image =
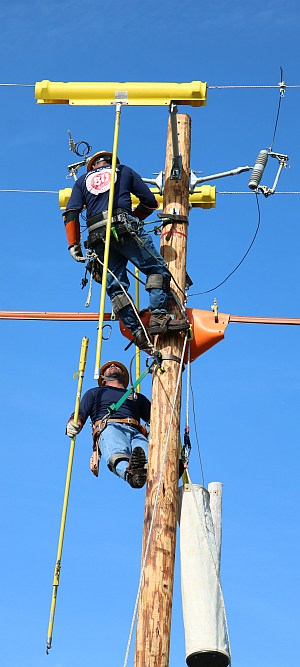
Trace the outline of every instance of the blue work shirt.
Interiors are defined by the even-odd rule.
[[[88,218],[107,210],[109,195],[111,175],[111,167],[107,166],[100,166],[98,169],[94,169],[78,178],[73,187],[72,193],[66,207],[66,211],[73,210],[81,211],[85,205],[86,206]],[[113,210],[121,208],[132,214],[131,192],[139,199],[140,203],[150,209],[149,213],[157,208],[158,205],[155,197],[148,187],[142,180],[138,173],[126,165],[118,165],[116,171]]]
[[[95,387],[87,391],[82,398],[79,409],[79,418],[83,426],[89,416],[93,424],[107,414],[109,406],[113,403],[117,403],[127,390],[122,388],[110,387]],[[134,399],[131,393],[119,409],[110,416],[114,419],[122,419],[130,417],[138,421],[142,420],[148,422],[150,418],[151,403],[147,397],[142,394],[138,393]]]

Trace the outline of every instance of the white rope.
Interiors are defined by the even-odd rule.
[[[215,561],[208,538],[206,528],[203,522],[203,520],[199,509],[195,492],[194,485],[192,484],[188,469],[186,471],[194,500],[196,507],[197,512],[200,519],[201,525],[206,538],[206,542],[211,559],[213,563],[214,568],[217,580],[217,582],[221,598],[222,608],[224,616],[225,625],[227,640],[228,641],[229,653],[231,654],[230,640],[229,635],[228,623],[226,614],[224,598],[221,584],[218,564]]]
[[[127,297],[142,328],[144,332],[147,342],[149,345],[149,349],[153,349],[154,347],[150,339],[146,328],[141,319],[134,303],[134,302],[129,294],[121,283],[112,271],[107,267],[107,270],[112,276],[116,281],[119,285],[123,292]],[[104,266],[103,262],[100,259],[95,251],[94,250],[92,254],[91,252],[91,257],[93,257],[94,256],[101,265]]]
[[[138,605],[141,589],[150,543],[154,523],[162,482],[163,472],[166,460],[169,441],[177,396],[179,388],[183,365],[183,361],[188,337],[186,334],[185,338],[180,363],[177,381],[175,391],[174,399],[171,411],[170,421],[167,433],[166,440],[162,462],[162,466],[158,483],[153,510],[145,552],[141,570],[139,584],[134,609],[125,656],[123,667],[127,667],[128,658],[131,644],[132,638],[137,612]]]

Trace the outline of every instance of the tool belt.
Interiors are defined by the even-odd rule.
[[[95,437],[98,440],[101,433],[106,427],[107,423],[118,423],[130,425],[136,427],[138,431],[146,437],[148,436],[148,432],[145,426],[144,426],[137,420],[133,418],[128,417],[123,419],[115,419],[111,418],[105,419],[106,418],[96,421],[93,425],[93,441],[95,441]]]
[[[90,470],[97,478],[99,474],[99,469],[101,456],[101,452],[99,446],[99,440],[101,433],[106,427],[108,423],[121,423],[130,425],[135,426],[140,433],[146,437],[148,437],[148,432],[145,426],[138,421],[133,418],[115,419],[111,418],[105,419],[106,418],[96,421],[93,425],[92,438],[93,436],[93,450],[92,455],[90,459]]]
[[[106,236],[107,211],[95,215],[87,219],[88,232],[89,232],[88,238],[84,243],[84,248],[89,248]],[[129,214],[128,212],[122,209],[117,209],[116,213],[112,218],[112,224],[118,236],[130,232],[138,233],[142,227],[143,223]]]

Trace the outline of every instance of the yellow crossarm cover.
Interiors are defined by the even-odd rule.
[[[207,209],[216,207],[216,186],[204,185],[198,188],[195,188],[194,193],[189,195],[189,201],[193,208],[196,207]],[[70,188],[59,190],[59,206],[61,210],[65,210],[68,201],[71,195],[72,189]],[[157,193],[156,188],[150,188],[159,203],[159,209],[161,210],[163,206],[163,196]],[[133,194],[131,196],[133,208],[138,205],[139,201]]]
[[[128,82],[124,83],[112,82],[52,82],[48,80],[44,80],[35,84],[35,97],[38,103],[43,104],[95,105],[104,105],[109,106],[118,102],[126,105],[143,106],[152,106],[169,105],[173,102],[179,105],[189,105],[198,107],[206,105],[207,93],[207,84],[200,81],[185,83]]]

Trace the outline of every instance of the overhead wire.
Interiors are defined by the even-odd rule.
[[[280,112],[281,106],[281,102],[284,96],[285,84],[283,80],[283,71],[282,67],[280,67],[281,85],[281,86],[279,90],[279,100],[274,129],[273,134],[272,140],[270,148],[270,152],[271,150],[272,152],[274,143],[277,130],[278,123]]]
[[[255,85],[257,84],[249,85],[208,85],[208,89],[274,89],[279,88],[281,84],[263,85]],[[36,84],[14,83],[0,83],[0,87],[28,87],[35,88]],[[292,84],[290,85],[285,85],[285,89],[300,89],[300,84]]]
[[[254,235],[250,244],[247,250],[244,254],[242,258],[233,270],[219,283],[213,287],[207,290],[197,292],[189,295],[189,297],[193,297],[197,295],[203,295],[211,292],[215,290],[221,286],[234,274],[244,261],[251,249],[254,243],[260,227],[261,217],[260,212],[260,208],[257,193],[256,194],[256,198],[258,213],[258,221],[256,229]]]

